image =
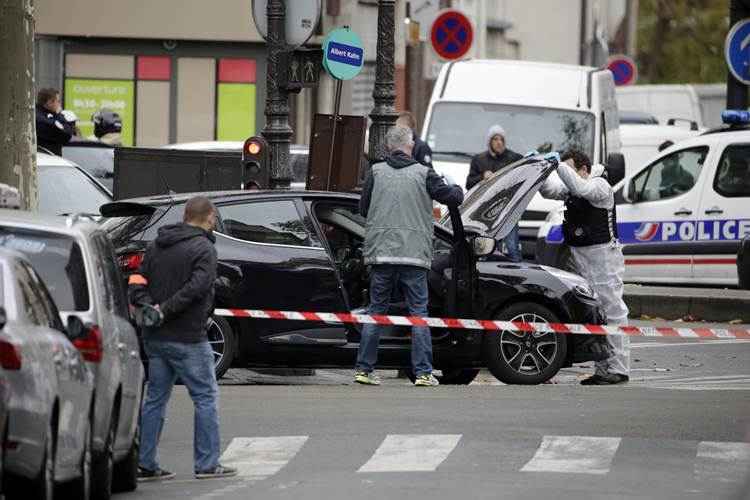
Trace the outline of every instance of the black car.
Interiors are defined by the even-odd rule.
[[[216,230],[219,265],[216,307],[328,312],[363,311],[368,301],[368,273],[361,256],[365,221],[358,213],[358,195],[322,192],[263,191],[206,193],[218,207],[219,216]],[[459,212],[455,209],[445,224],[435,224],[434,261],[429,278],[430,297],[429,312],[432,316],[548,322],[601,323],[604,319],[592,290],[580,276],[529,263],[513,264],[494,251],[495,239],[501,239],[516,223],[529,201],[557,163],[529,157],[471,190]],[[216,318],[209,332],[217,358],[217,373],[222,374],[228,367],[353,367],[361,334],[358,326],[275,320]],[[512,331],[489,332],[432,328],[435,369],[442,371],[441,383],[468,384],[485,365],[500,380],[507,383],[536,384],[552,378],[562,366],[581,361],[576,337],[547,333],[528,335]],[[147,244],[155,238],[158,227],[181,220],[185,202],[192,195],[184,194],[130,200],[103,205],[101,214],[110,218],[102,224],[113,240],[121,266],[126,273],[137,269]],[[395,327],[380,338],[379,367],[410,368],[410,339],[405,328]],[[392,304],[391,315],[406,312],[403,303]]]

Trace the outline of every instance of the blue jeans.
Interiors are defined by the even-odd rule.
[[[398,288],[405,297],[410,316],[427,317],[428,292],[427,279],[427,269],[414,266],[398,265],[374,265],[371,270],[370,285],[370,304],[367,313],[375,315],[384,315],[388,312],[394,290]],[[417,376],[432,373],[432,345],[429,327],[423,326],[413,326],[412,331],[411,354],[412,367]],[[369,373],[373,371],[377,360],[379,339],[382,327],[371,324],[365,324],[362,331],[355,370]]]
[[[174,383],[179,376],[187,389],[194,405],[194,466],[196,472],[212,470],[218,465],[220,448],[218,409],[218,387],[215,376],[213,350],[208,342],[188,343],[147,340],[143,343],[149,362],[149,376],[146,399],[143,405],[141,417],[140,466],[150,470],[158,470],[157,447],[163,425],[166,409]]]
[[[519,227],[517,224],[511,231],[503,240],[503,242],[506,248],[506,255],[514,262],[522,262],[522,254],[519,247],[520,242],[519,233]]]

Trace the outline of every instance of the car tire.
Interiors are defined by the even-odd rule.
[[[7,493],[8,500],[33,498],[43,500],[53,500],[55,491],[55,468],[56,464],[55,441],[55,427],[49,421],[44,444],[45,450],[39,474],[31,481],[30,488],[27,489],[23,481],[14,481]]]
[[[527,335],[522,332],[503,330],[486,332],[483,342],[483,355],[488,368],[493,375],[502,382],[509,384],[535,385],[545,382],[553,377],[564,364],[567,354],[567,340],[563,334],[547,333]],[[523,302],[509,305],[497,314],[497,320],[513,321],[557,323],[560,319],[549,309],[539,304],[530,302]]]
[[[87,500],[91,500],[92,476],[92,426],[89,420],[86,432],[85,445],[80,466],[81,467],[80,476],[76,479],[65,485],[62,491],[61,497],[64,498]]]
[[[478,369],[454,369],[450,370],[441,370],[442,375],[434,375],[441,385],[469,385],[477,376],[480,370]],[[404,372],[409,380],[414,384],[416,377],[412,369],[406,369]]]
[[[237,338],[229,323],[225,318],[217,316],[211,316],[207,330],[208,340],[214,352],[216,378],[219,379],[223,377],[232,364],[238,348],[238,343]]]
[[[114,493],[127,492],[131,492],[137,490],[137,478],[139,458],[140,432],[140,425],[138,425],[135,430],[130,449],[125,457],[119,462],[115,464],[114,471],[112,489]]]
[[[112,490],[114,463],[114,446],[116,435],[118,410],[116,406],[112,411],[108,433],[103,452],[99,456],[95,457],[93,464],[92,499],[97,500],[110,500],[112,495]]]

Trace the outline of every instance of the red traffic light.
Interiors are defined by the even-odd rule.
[[[259,155],[266,153],[266,149],[267,143],[262,137],[254,136],[247,139],[244,144],[243,149],[243,157],[256,157]]]
[[[261,145],[256,142],[252,141],[254,142],[249,142],[247,145],[247,152],[250,154],[254,155],[258,154],[261,150]]]

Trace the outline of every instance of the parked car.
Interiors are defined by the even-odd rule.
[[[636,173],[661,151],[667,147],[682,140],[699,135],[699,131],[676,125],[630,124],[620,123],[621,152],[625,158],[626,175]]]
[[[617,104],[620,109],[642,111],[656,116],[659,122],[664,125],[671,119],[680,119],[696,122],[698,127],[713,127],[721,125],[721,113],[726,103],[726,83],[717,84],[680,84],[636,85],[618,86],[616,90]]]
[[[63,158],[43,153],[37,153],[38,194],[39,202],[38,211],[43,214],[54,215],[63,215],[81,213],[98,214],[100,205],[112,201],[112,194],[102,185],[77,165]]]
[[[614,186],[617,208],[618,230],[626,260],[625,280],[629,282],[665,284],[691,284],[733,286],[739,285],[737,259],[740,242],[750,234],[750,124],[743,121],[746,116],[741,113],[727,113],[726,120],[730,124],[681,141],[665,149]],[[563,212],[551,213],[539,234],[537,261],[556,266],[567,257],[562,232]]]
[[[216,307],[317,311],[360,311],[367,306],[369,281],[362,257],[364,220],[358,213],[358,195],[327,192],[262,191],[206,193],[218,207],[217,248],[219,258]],[[453,210],[451,226],[435,224],[435,259],[430,276],[430,315],[454,317],[552,322],[565,321],[600,324],[603,316],[593,292],[581,277],[555,269],[526,263],[514,264],[493,251],[495,241],[511,229],[545,177],[556,168],[557,164],[534,157],[521,161],[471,190],[460,212]],[[219,375],[231,366],[252,367],[353,367],[360,339],[359,326],[214,317],[209,333]],[[576,336],[543,334],[526,337],[513,331],[483,332],[433,328],[435,369],[442,370],[442,383],[468,384],[485,365],[503,382],[533,384],[548,380],[564,365],[577,360]],[[121,266],[126,273],[137,270],[147,244],[155,238],[158,227],[181,220],[188,194],[127,200],[102,206],[102,215],[110,218],[101,223],[114,242]],[[382,336],[379,367],[410,368],[410,339],[402,327]],[[405,312],[402,304],[394,304],[391,313]],[[530,339],[529,347],[519,339]]]
[[[48,289],[26,259],[19,254],[3,249],[0,253],[1,310],[0,316],[0,366],[10,388],[8,424],[3,436],[5,493],[8,499],[52,499],[57,483],[69,482],[64,498],[88,499],[91,480],[91,458],[93,414],[93,377],[84,360],[97,354],[99,335],[94,329],[84,327],[82,320],[73,314],[68,317],[66,328]]]
[[[0,246],[21,252],[26,256],[45,282],[64,317],[74,315],[81,318],[88,326],[97,342],[90,347],[93,351],[85,356],[87,364],[94,376],[96,387],[93,426],[92,468],[93,472],[92,492],[94,498],[109,498],[111,491],[132,490],[136,488],[138,441],[137,429],[143,379],[143,372],[136,333],[129,321],[129,310],[122,279],[111,244],[103,231],[87,217],[71,216],[67,218],[44,216],[28,212],[0,210]]]
[[[78,140],[70,142],[62,147],[62,157],[78,165],[94,178],[110,192],[113,192],[114,166],[114,146],[99,141],[83,140]]]

